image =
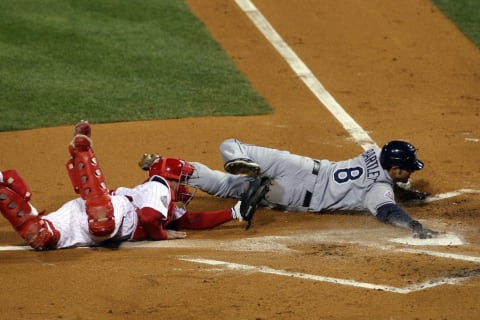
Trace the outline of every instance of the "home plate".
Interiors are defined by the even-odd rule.
[[[422,239],[414,238],[411,236],[406,237],[389,239],[389,241],[402,244],[418,246],[451,246],[462,245],[465,243],[458,236],[452,233],[443,233],[445,234],[440,234],[434,238],[428,239]]]

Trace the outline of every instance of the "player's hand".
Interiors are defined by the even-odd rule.
[[[398,186],[400,185],[395,185],[394,189],[395,195],[398,200],[399,201],[404,202],[408,201],[417,200],[423,201],[424,200],[432,194],[429,193],[416,190],[405,189],[405,188]]]
[[[232,209],[232,218],[235,220],[239,221],[243,221],[243,218],[240,212],[241,205],[241,201],[237,201],[237,202]]]
[[[166,230],[167,234],[167,240],[180,239],[186,238],[187,235],[186,232],[180,231],[170,230]]]
[[[414,238],[425,239],[429,239],[434,237],[438,235],[439,233],[439,232],[426,228],[421,228],[423,229],[418,232],[414,232]]]
[[[423,227],[422,224],[415,220],[414,220],[410,222],[410,226],[413,232],[413,237],[415,238],[424,239],[428,239],[432,238],[437,235],[438,235],[439,232],[426,228]]]

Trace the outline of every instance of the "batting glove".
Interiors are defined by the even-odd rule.
[[[234,220],[243,221],[243,218],[240,212],[241,202],[242,201],[238,201],[235,205],[231,210],[232,210],[232,219]]]

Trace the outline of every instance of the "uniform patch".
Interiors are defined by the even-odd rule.
[[[168,197],[166,196],[162,196],[161,195],[160,200],[164,206],[164,207],[168,208]]]
[[[385,192],[384,196],[392,200],[393,202],[394,200],[394,195],[393,191],[389,190],[390,191]]]

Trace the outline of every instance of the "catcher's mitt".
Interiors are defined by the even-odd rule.
[[[241,200],[240,213],[243,218],[243,220],[247,221],[246,229],[248,230],[250,228],[252,219],[257,207],[259,203],[264,197],[269,190],[271,179],[267,177],[258,177],[250,183],[249,187],[241,196]]]
[[[141,169],[147,172],[155,161],[161,158],[161,156],[157,154],[144,154],[138,164]]]

